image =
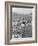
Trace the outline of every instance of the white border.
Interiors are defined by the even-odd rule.
[[[9,41],[12,43],[15,43],[19,41],[35,41],[35,5],[33,9],[32,10],[32,14],[33,12],[32,17],[32,37],[28,38],[22,38],[20,39],[21,38],[16,39],[18,38],[13,38]],[[9,31],[9,33],[10,33],[10,32]]]

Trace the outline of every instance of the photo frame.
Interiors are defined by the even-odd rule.
[[[11,44],[20,44],[23,43],[21,44],[26,43],[33,43],[37,42],[37,4],[35,3],[30,3],[16,2],[6,1],[5,4],[5,44],[11,45],[9,44],[13,45]]]

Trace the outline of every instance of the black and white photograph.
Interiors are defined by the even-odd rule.
[[[13,7],[12,10],[12,38],[25,38],[32,37],[32,8],[23,8]]]

